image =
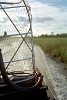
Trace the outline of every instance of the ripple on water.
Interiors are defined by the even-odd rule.
[[[66,79],[67,75],[67,74],[64,73],[63,70],[64,72],[63,67],[65,67],[60,65],[62,64],[58,63],[52,59],[50,59],[50,58],[46,56],[46,58],[48,62],[47,62],[49,67],[47,68],[50,70],[48,70],[50,74],[51,80],[51,82],[53,85],[57,94],[58,99],[61,100],[67,100],[67,77]]]

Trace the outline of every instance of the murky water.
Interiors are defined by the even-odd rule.
[[[36,46],[35,48],[35,52],[36,56],[35,54],[37,60],[36,63],[40,63],[37,65],[41,67],[39,68],[40,70],[43,74],[44,76],[46,72],[46,76],[47,75],[49,81],[50,81],[57,95],[57,98],[60,100],[67,100],[67,64],[62,63],[59,61],[54,60],[50,58],[46,53],[45,56],[42,50],[40,50],[42,49]],[[51,87],[49,88],[53,88],[50,86],[50,82],[49,84],[46,78],[47,84]]]
[[[67,100],[67,65],[59,61],[56,61],[52,59],[48,56],[46,55],[47,62],[49,67],[49,72],[51,76],[51,80],[53,81],[51,81],[54,87],[56,92],[59,99],[60,100]]]
[[[18,37],[13,38],[15,37],[9,37],[11,38],[7,37],[6,38],[2,38],[2,40],[0,42],[0,47],[2,50],[3,60],[5,63],[4,62],[6,68],[7,66],[11,59],[13,60],[11,62],[8,67],[7,70],[10,71],[22,71],[20,70],[28,72],[27,71],[27,69],[30,74],[32,71],[33,66],[32,63],[32,59],[28,59],[26,58],[31,58],[32,56],[32,54],[30,50],[26,44],[25,43],[24,41],[21,46],[19,45],[21,44],[22,40],[21,38],[16,38]],[[16,52],[17,48],[18,50],[17,52],[16,55],[15,52]],[[29,43],[30,49],[31,47]],[[15,53],[15,55],[14,57],[12,56],[14,55]],[[20,46],[19,50],[18,47]],[[12,57],[14,58],[12,59],[12,58]]]
[[[67,65],[62,63],[58,61],[55,61],[48,56],[49,55],[44,55],[44,54],[40,47],[36,46],[34,47],[35,57],[35,67],[38,67],[42,74],[45,78],[47,81],[48,85],[50,85],[49,81],[50,81],[57,95],[57,98],[60,100],[67,100]],[[15,40],[14,41],[9,39],[8,38],[8,42],[7,39],[4,44],[4,41],[0,41],[0,48],[2,48],[3,58],[5,62],[6,60],[6,58],[8,62],[10,58],[11,60],[11,58],[19,44],[20,41],[18,40],[19,41]],[[32,70],[32,61],[31,63],[28,59],[28,61],[17,63],[10,64],[10,68],[7,70],[18,70],[19,67],[19,70],[30,70],[28,71]],[[30,57],[30,55],[31,55],[29,50],[27,46],[26,47],[25,43],[23,43],[23,47],[22,45],[19,51],[13,60],[18,60],[20,58],[22,59],[26,57]],[[11,44],[8,43],[10,42]],[[47,79],[48,76],[48,81]]]

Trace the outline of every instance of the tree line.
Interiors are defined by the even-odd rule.
[[[39,35],[38,37],[67,37],[67,33],[63,33],[54,35],[52,32],[50,35],[46,34]]]

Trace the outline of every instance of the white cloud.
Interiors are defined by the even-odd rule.
[[[19,31],[20,29],[20,33],[24,33],[28,31],[29,27],[29,21],[28,16],[26,10],[26,8],[22,8],[24,7],[20,8],[17,8],[13,9],[15,8],[9,9],[5,9],[5,10],[11,19],[18,29]],[[16,33],[17,35],[17,32],[15,28],[12,24],[11,22],[2,9],[0,9],[0,35],[3,35],[4,31],[7,31],[8,34],[15,34]],[[5,6],[6,8],[6,5]],[[11,5],[10,4],[10,6],[11,6]],[[3,7],[4,7],[4,6],[3,5]]]
[[[32,20],[33,24],[32,22],[33,27],[33,31],[34,35],[43,34],[49,33],[47,34],[50,34],[53,30],[54,33],[58,33],[67,32],[67,28],[66,30],[67,24],[67,10],[63,8],[58,8],[55,6],[51,6],[47,4],[40,2],[39,2],[35,0],[29,0],[29,3],[32,9],[32,13],[33,21]],[[17,20],[17,18],[23,16],[24,12],[23,13],[21,9],[19,9],[19,15],[18,13],[18,9],[17,12],[15,11],[16,12],[15,15],[13,10],[13,12],[9,12],[8,10],[10,16],[13,17],[12,20],[14,17],[14,20]],[[0,27],[2,23],[1,22],[4,22],[5,18],[4,20],[4,15],[5,15],[2,11],[1,13],[1,9],[0,12]],[[12,3],[12,1],[16,2],[21,0],[14,0],[16,1],[12,0],[11,1]],[[20,23],[19,19],[17,24],[19,25],[19,21]],[[10,0],[8,0],[6,1],[10,1]],[[7,23],[10,25],[8,22]],[[22,23],[21,26],[23,25]]]
[[[62,8],[58,8],[54,6],[49,6],[48,4],[44,4],[44,3],[33,0],[28,1],[30,2],[30,5],[32,9],[33,23],[33,29],[34,35],[36,35],[44,33],[49,33],[50,35],[51,31],[54,31],[56,33],[60,32],[58,33],[67,32],[67,30],[65,26],[66,24],[67,26],[67,24],[64,23],[67,23],[67,10],[63,8],[62,10]],[[47,20],[43,21],[45,20],[43,19],[49,17],[55,19],[51,21],[45,21]],[[42,24],[40,19],[40,21],[38,24],[36,20],[36,23],[34,20],[36,19],[37,21],[39,17],[40,18],[42,19],[43,18]]]

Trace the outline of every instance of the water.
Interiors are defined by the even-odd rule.
[[[0,42],[0,48],[2,49],[3,61],[6,62],[10,62],[11,58],[13,60],[11,61],[15,61],[14,62],[11,62],[8,67],[7,70],[10,71],[22,71],[20,70],[25,71],[31,73],[32,73],[33,67],[32,63],[32,59],[24,60],[21,59],[33,58],[32,57],[32,53],[31,52],[25,43],[24,41],[22,45],[21,45],[13,59],[12,58],[17,49],[22,41],[22,39],[17,37],[5,37],[7,38],[2,38]],[[7,67],[8,63],[5,63],[5,67]],[[16,61],[17,60],[21,60],[22,61]]]
[[[59,99],[60,100],[67,100],[67,68],[66,70],[67,65],[59,61],[56,61],[52,59],[48,56],[46,55],[47,62],[49,67],[49,72],[52,77],[51,81],[52,79],[52,83],[54,87],[56,92]]]
[[[38,64],[38,67],[42,73],[44,77],[46,74],[47,76],[46,80],[47,82],[47,83],[50,87],[51,88],[53,87],[57,95],[57,98],[60,100],[67,100],[67,64],[65,64],[59,61],[55,60],[51,58],[46,54],[44,56],[43,50],[42,52],[41,48],[36,46],[35,49],[35,54],[37,62],[36,60],[36,67]],[[51,82],[52,86],[52,87],[50,85]],[[47,81],[47,77],[48,79],[49,81]],[[50,83],[48,82],[50,81]]]
[[[57,98],[60,100],[67,100],[67,65],[62,63],[58,61],[56,61],[51,58],[46,54],[44,56],[44,54],[40,47],[36,46],[34,47],[35,57],[35,67],[39,67],[38,68],[44,77],[45,77],[44,80],[46,79],[48,86],[49,84],[51,89],[53,86],[53,88],[55,91],[57,95]],[[17,42],[17,37],[15,40],[9,39],[7,41],[7,39],[3,41],[0,41],[0,48],[2,49],[3,57],[4,61],[9,61],[14,53],[16,49],[21,41],[20,42],[19,38]],[[23,69],[21,70],[28,70],[28,72],[32,71],[32,61],[31,63],[28,59],[28,61],[24,61],[23,63],[23,61],[19,63],[11,63],[9,68],[8,69],[8,70],[12,70],[12,71],[20,69],[19,70]],[[24,42],[22,47],[21,45],[21,47],[19,51],[18,51],[17,56],[15,56],[14,60],[16,59],[17,61],[20,57],[21,59],[25,57],[29,57],[31,56],[30,52],[28,48],[25,44]],[[52,86],[50,85],[51,82]],[[53,89],[52,91],[54,92]],[[50,80],[50,83],[49,82]]]

